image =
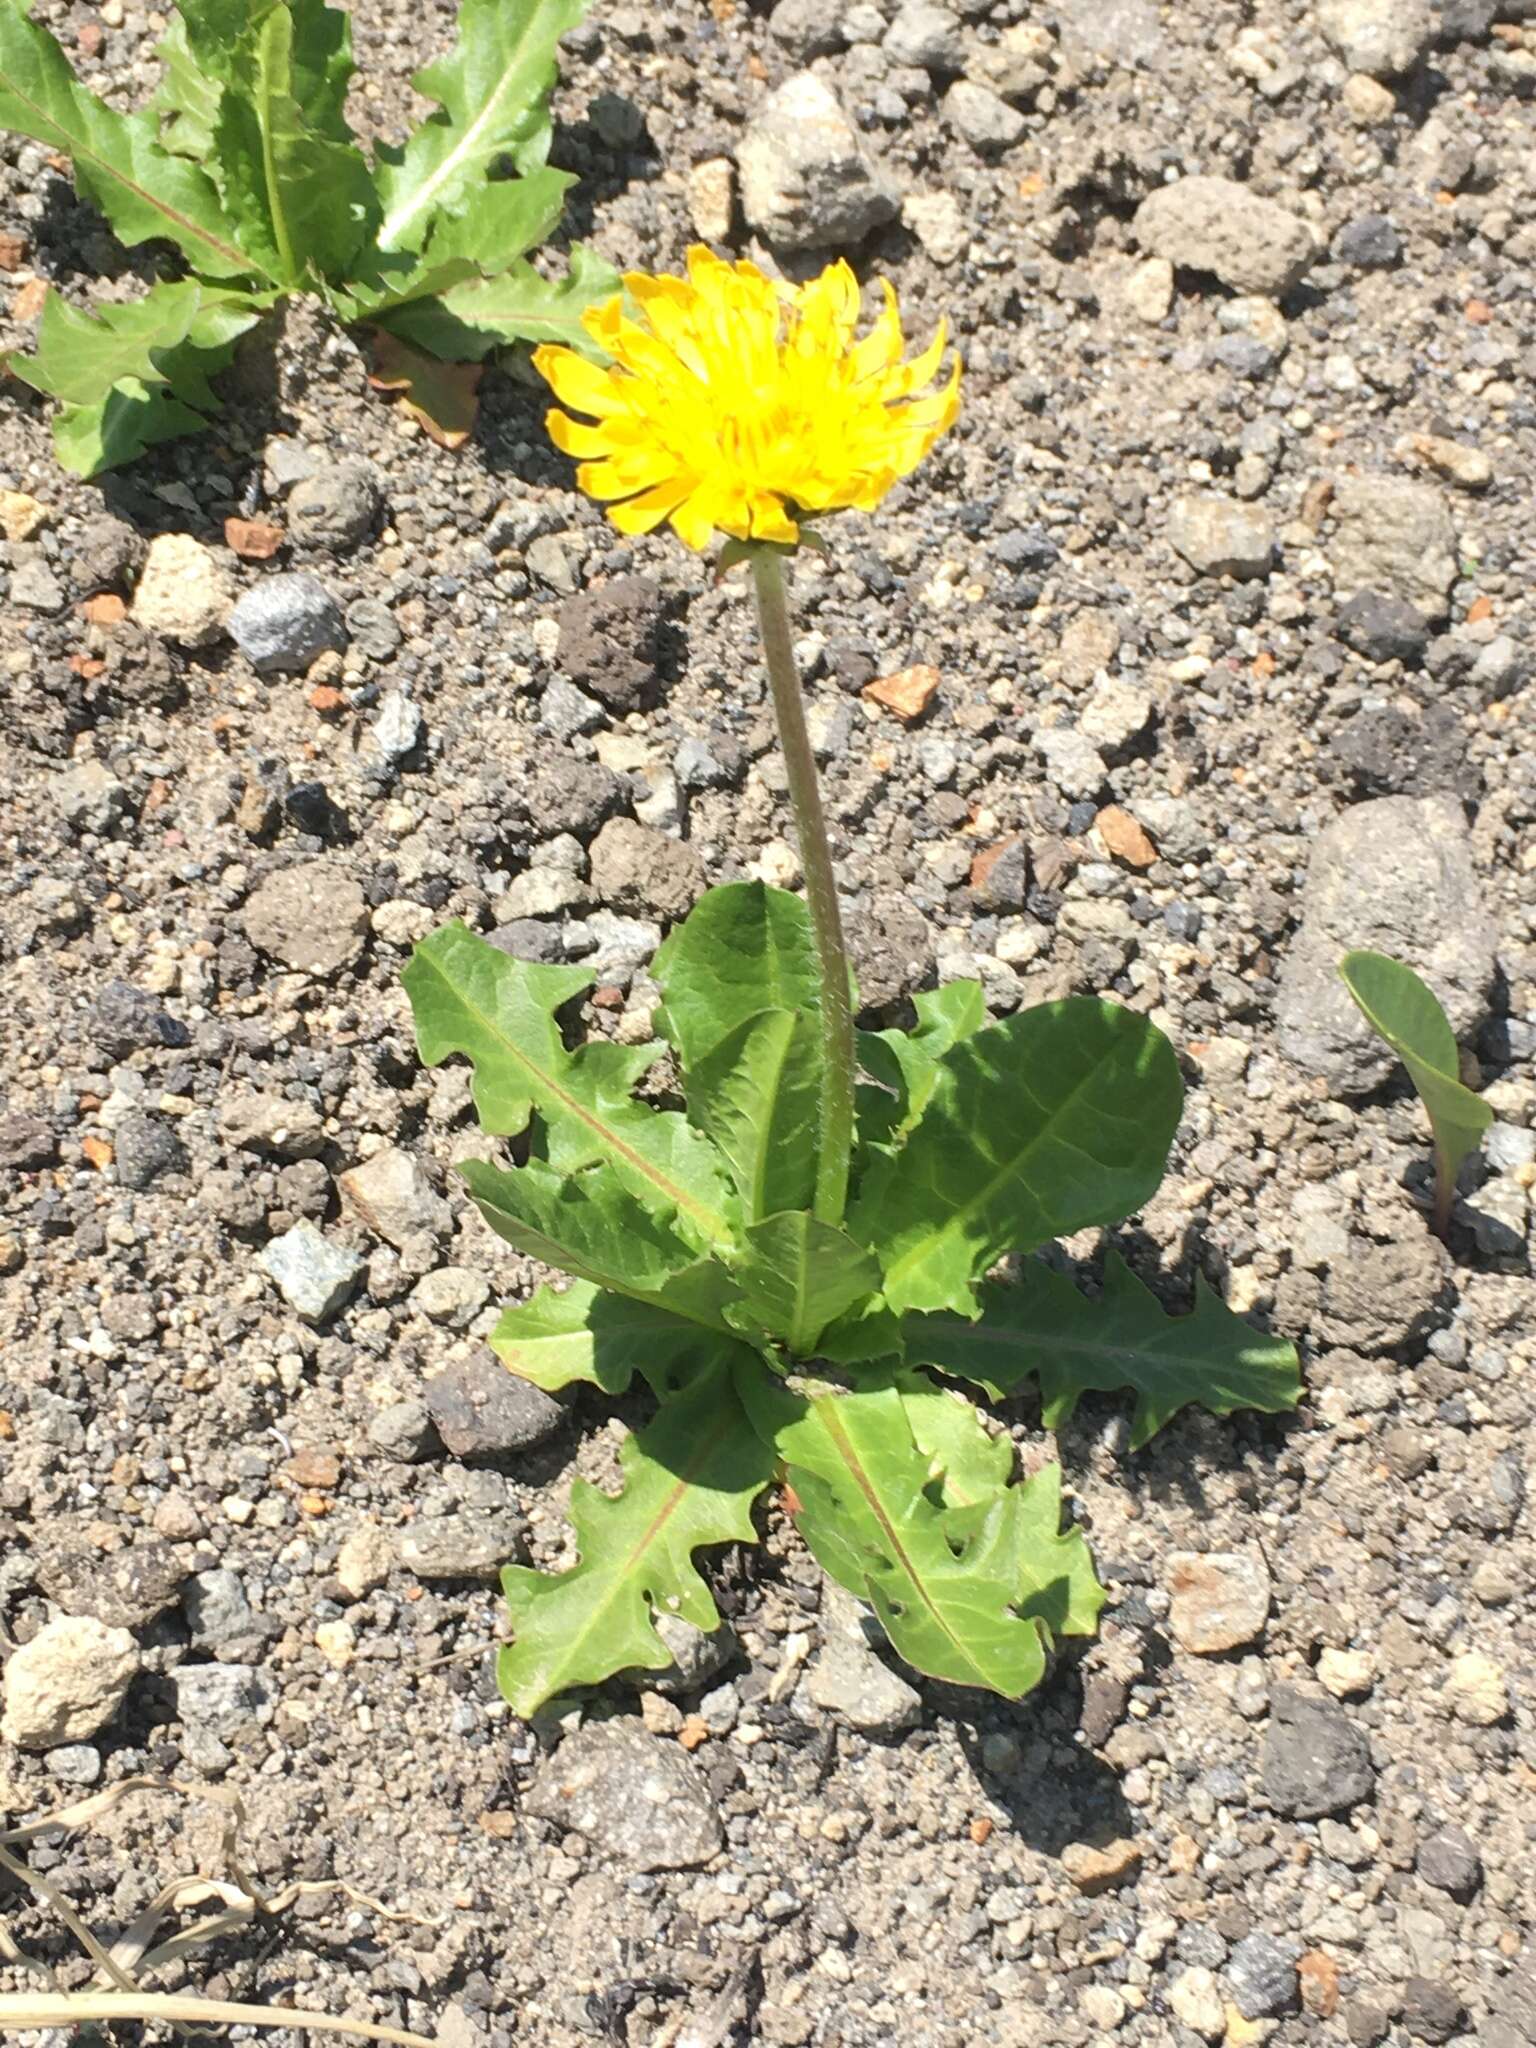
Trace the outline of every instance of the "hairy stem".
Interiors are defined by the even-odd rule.
[[[817,946],[821,983],[822,1086],[814,1212],[819,1221],[840,1226],[845,1210],[854,1118],[855,1059],[849,970],[826,822],[793,647],[781,556],[767,548],[753,548],[751,559],[762,639],[796,827],[807,901]]]

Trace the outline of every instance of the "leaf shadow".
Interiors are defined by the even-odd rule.
[[[975,1695],[932,1684],[924,1689],[932,1706],[951,1725],[980,1791],[1007,1812],[1011,1831],[1031,1849],[1055,1859],[1071,1843],[1085,1842],[1098,1848],[1135,1833],[1140,1823],[1124,1796],[1116,1770],[1075,1739],[1076,1719],[1065,1669],[1059,1668],[1036,1693],[1020,1703],[990,1702],[978,1713]]]

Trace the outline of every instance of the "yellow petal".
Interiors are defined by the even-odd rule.
[[[623,399],[614,376],[572,350],[545,343],[534,351],[533,362],[561,402],[577,411],[600,417],[623,409]]]
[[[624,498],[657,485],[680,474],[675,460],[663,451],[642,450],[631,454],[581,464],[577,472],[577,486],[588,495],[600,501]]]
[[[552,407],[545,415],[546,428],[556,447],[566,454],[577,458],[588,459],[608,454],[615,440],[609,423],[596,425],[574,419]]]
[[[607,516],[616,529],[627,534],[643,534],[651,531],[665,519],[691,487],[691,479],[674,478],[625,502],[611,505],[607,509]]]

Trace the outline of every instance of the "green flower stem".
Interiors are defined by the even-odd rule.
[[[767,547],[753,547],[750,556],[765,657],[797,831],[800,856],[820,967],[823,1071],[814,1216],[833,1227],[842,1223],[846,1201],[854,1117],[855,1063],[849,968],[824,811],[795,658],[781,555]]]

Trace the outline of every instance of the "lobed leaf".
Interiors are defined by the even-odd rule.
[[[858,1061],[869,1079],[858,1091],[858,1138],[862,1147],[900,1143],[921,1119],[938,1081],[941,1057],[955,1045],[975,1035],[988,1024],[984,992],[979,981],[957,980],[913,996],[918,1022],[912,1031],[891,1030],[858,1034]]]
[[[967,1462],[964,1475],[984,1480],[975,1498],[945,1503],[942,1464],[916,1437],[902,1377],[890,1376],[849,1391],[781,1389],[760,1376],[740,1383],[758,1431],[774,1441],[799,1504],[794,1517],[812,1552],[836,1580],[874,1606],[892,1643],[907,1661],[930,1676],[1019,1698],[1043,1677],[1054,1615],[1079,1624],[1091,1605],[1077,1543],[1044,1528],[1051,1491],[1008,1486],[982,1463]]]
[[[238,278],[258,273],[263,266],[230,230],[215,181],[200,167],[160,147],[153,113],[119,113],[79,83],[53,36],[29,18],[22,0],[0,0],[0,124],[70,157],[78,190],[104,213],[121,241],[131,246],[159,237],[173,242],[202,274],[214,278]]]
[[[77,475],[90,476],[133,459],[151,445],[204,428],[216,398],[208,379],[232,359],[235,341],[257,322],[270,299],[188,281],[156,283],[142,299],[81,311],[50,291],[39,323],[35,355],[11,355],[8,365],[20,379],[60,401],[52,427],[60,463]]]
[[[329,116],[333,78],[309,78],[295,49],[295,18],[287,5],[270,5],[234,43],[220,47],[228,77],[211,127],[211,158],[227,211],[244,246],[258,253],[265,271],[285,285],[345,276],[376,218],[376,198],[368,164],[347,134],[344,141],[312,125],[304,103],[305,92]],[[303,13],[311,21],[335,10],[309,7]]]
[[[624,1483],[621,1494],[608,1496],[578,1477],[573,1483],[570,1514],[581,1562],[559,1575],[509,1566],[502,1581],[515,1638],[498,1659],[501,1689],[517,1713],[528,1718],[549,1698],[601,1682],[622,1669],[664,1669],[673,1659],[653,1626],[656,1617],[670,1613],[707,1632],[720,1625],[715,1601],[692,1559],[702,1545],[756,1541],[751,1504],[773,1474],[773,1453],[754,1430],[735,1391],[729,1358],[701,1353],[698,1369],[682,1391],[662,1404],[652,1422],[626,1441],[620,1454]]]
[[[430,1066],[460,1052],[474,1063],[473,1098],[485,1131],[516,1136],[536,1112],[542,1122],[549,1164],[560,1177],[600,1161],[611,1166],[617,1186],[658,1219],[673,1218],[697,1247],[729,1242],[729,1190],[713,1147],[677,1113],[653,1110],[633,1099],[630,1090],[660,1048],[628,1048],[597,1041],[572,1054],[565,1047],[554,1013],[591,982],[585,971],[516,961],[455,922],[433,933],[417,947],[403,977],[413,1008],[421,1057]],[[587,1273],[604,1285],[612,1284],[605,1273]]]
[[[974,1314],[974,1284],[1005,1251],[1031,1248],[1086,1226],[1121,1220],[1155,1192],[1180,1111],[1183,1093],[1174,1056],[1164,1036],[1134,1011],[1088,999],[1071,999],[1034,1008],[957,1042],[941,1056],[927,1107],[899,1150],[875,1154],[848,1219],[850,1232],[882,1261],[884,1296],[894,1309],[948,1309]]]
[[[1046,1426],[1064,1427],[1085,1391],[1134,1391],[1137,1397],[1130,1438],[1131,1449],[1140,1449],[1183,1408],[1197,1403],[1222,1416],[1244,1408],[1273,1413],[1295,1409],[1301,1393],[1298,1353],[1290,1342],[1258,1332],[1231,1311],[1202,1280],[1197,1280],[1195,1310],[1173,1318],[1116,1252],[1106,1253],[1102,1294],[1088,1298],[1066,1277],[1038,1261],[1028,1262],[1018,1284],[984,1288],[980,1319],[972,1322],[953,1315],[909,1316],[904,1327],[909,1359],[982,1386],[994,1399],[1012,1395],[1030,1376],[1039,1380]]]
[[[450,359],[482,360],[496,349],[520,342],[554,342],[591,356],[599,352],[581,322],[588,307],[614,295],[619,280],[606,261],[579,244],[571,249],[570,270],[563,279],[549,280],[520,258],[494,276],[469,276],[431,295],[422,294],[381,317],[386,325],[426,351]],[[444,246],[455,246],[450,236]]]
[[[673,1046],[688,1074],[743,1023],[766,1009],[820,1015],[820,979],[810,915],[801,898],[758,882],[730,883],[710,890],[658,948],[651,970],[665,998],[656,1018],[657,1028]]]
[[[556,50],[560,37],[580,21],[592,0],[462,0],[458,39],[452,51],[414,75],[413,88],[439,105],[400,148],[381,148],[375,174],[383,215],[378,238],[383,249],[422,249],[436,218],[451,219],[468,204],[500,158],[510,156],[520,172],[541,167],[549,146],[548,94],[557,76]]]
[[[802,1210],[773,1215],[745,1229],[731,1267],[753,1330],[761,1326],[783,1341],[793,1357],[810,1357],[826,1327],[856,1305],[867,1302],[881,1284],[877,1261],[843,1232]]]
[[[719,1323],[719,1307],[711,1315],[707,1276],[724,1275],[717,1266],[689,1268],[663,1282],[662,1293],[691,1303],[694,1314],[608,1291],[578,1279],[562,1291],[542,1286],[529,1301],[505,1309],[488,1342],[509,1369],[551,1393],[577,1382],[591,1383],[614,1395],[628,1390],[637,1369],[661,1400],[680,1392],[702,1355],[720,1356],[721,1336],[707,1334],[700,1323]],[[721,1305],[729,1294],[728,1285],[719,1290]]]
[[[763,1010],[743,1021],[686,1072],[689,1119],[706,1134],[722,1157],[747,1221],[810,1207],[816,1178],[821,1052],[815,1019],[804,1012]]]

